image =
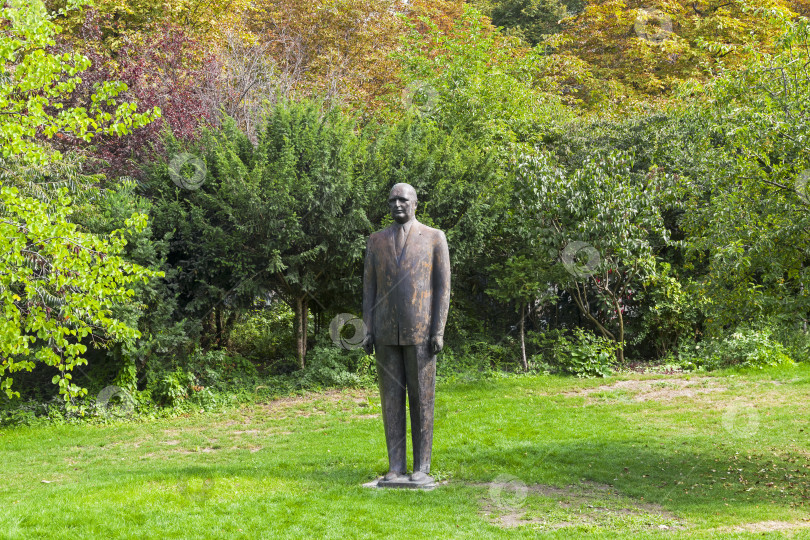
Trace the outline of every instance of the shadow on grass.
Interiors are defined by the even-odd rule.
[[[528,444],[512,447],[509,452],[494,450],[465,453],[451,449],[441,449],[434,463],[434,473],[439,480],[446,480],[449,487],[468,486],[478,489],[502,475],[507,475],[528,486],[535,484],[562,486],[593,482],[610,486],[625,496],[661,506],[676,513],[685,511],[703,514],[719,511],[729,512],[746,507],[759,505],[780,506],[786,509],[810,505],[809,460],[751,453],[740,453],[730,446],[718,444],[709,451],[695,453],[684,443],[656,448],[640,443],[578,443]],[[356,490],[379,474],[379,462],[370,462],[367,455],[341,456],[334,462],[313,459],[291,462],[281,455],[250,464],[232,463],[186,466],[152,464],[148,469],[111,472],[145,480],[184,481],[205,479],[245,478],[260,482],[269,478],[307,490],[346,491]]]

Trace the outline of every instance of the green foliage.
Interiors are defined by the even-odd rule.
[[[683,182],[684,215],[682,226],[689,238],[686,244],[687,264],[702,271],[694,293],[711,299],[707,312],[707,331],[714,336],[747,321],[780,317],[786,320],[798,317],[805,321],[810,310],[810,272],[807,265],[810,218],[807,209],[807,171],[810,167],[806,141],[810,85],[803,67],[809,59],[807,21],[798,20],[789,24],[782,39],[783,48],[773,54],[760,54],[741,71],[725,73],[710,90],[711,106],[691,114],[705,117],[704,147],[709,148],[702,174],[694,174]]]
[[[151,396],[154,401],[166,407],[167,411],[200,409],[211,410],[230,404],[255,400],[259,389],[266,388],[267,378],[254,363],[238,354],[224,350],[210,350],[206,351],[196,348],[183,361],[179,362],[180,366],[170,370],[163,369],[155,362],[151,363],[147,379],[147,390],[151,390]]]
[[[709,370],[734,366],[736,367],[762,369],[768,367],[793,364],[786,347],[772,337],[773,330],[767,326],[754,328],[746,326],[742,326],[720,339],[706,340],[698,344],[683,345],[679,352],[681,365],[688,369],[702,369]]]
[[[454,378],[459,376],[470,377],[468,376],[488,377],[498,372],[514,372],[519,364],[519,357],[520,353],[518,343],[513,335],[508,335],[497,340],[481,339],[481,336],[470,336],[465,340],[457,339],[450,347],[446,347],[438,358],[437,363],[437,374],[443,378]]]
[[[204,159],[206,176],[198,190],[181,190],[171,180],[168,163],[157,163],[150,169],[143,193],[152,199],[153,241],[169,243],[164,269],[180,291],[173,319],[198,321],[206,346],[233,347],[234,351],[261,363],[286,362],[289,342],[281,321],[239,315],[269,297],[277,307],[280,300],[289,307],[284,316],[291,315],[299,346],[303,340],[298,314],[312,310],[322,317],[355,309],[359,305],[363,251],[367,234],[391,222],[384,203],[391,185],[402,180],[413,184],[419,194],[418,220],[445,230],[451,245],[451,260],[459,282],[478,270],[475,261],[497,216],[492,210],[495,189],[492,185],[496,167],[485,151],[459,135],[446,133],[429,120],[409,116],[390,126],[369,123],[358,136],[357,127],[337,110],[322,110],[317,102],[279,104],[272,109],[256,147],[231,123],[207,133],[198,154]],[[169,139],[169,161],[187,150]]]
[[[553,360],[553,366],[562,372],[583,378],[592,377],[605,377],[611,375],[616,362],[616,354],[617,344],[610,340],[586,331],[577,326],[570,337],[559,333],[553,343],[551,356]]]
[[[287,304],[280,302],[273,302],[271,306],[260,309],[253,309],[244,314],[235,324],[230,334],[230,345],[229,350],[245,357],[253,362],[266,366],[276,373],[282,373],[294,368],[294,364],[290,361],[295,351],[293,340],[290,330],[293,325],[294,314]]]
[[[369,386],[376,383],[376,364],[373,356],[367,355],[361,349],[345,350],[330,343],[314,347],[310,352],[308,364],[304,370],[295,374],[297,383],[301,388],[317,390],[324,388],[341,387],[354,387]]]
[[[587,160],[580,168],[569,173],[555,164],[545,155],[523,156],[518,164],[516,188],[521,194],[522,212],[535,220],[526,220],[538,252],[544,254],[544,264],[563,266],[568,274],[560,273],[562,284],[571,295],[580,311],[603,335],[617,342],[621,361],[625,339],[624,313],[632,301],[632,297],[641,287],[644,277],[654,271],[656,250],[667,245],[668,235],[654,194],[658,189],[659,178],[655,174],[643,175],[634,174],[632,156],[617,151]]]
[[[536,87],[537,59],[524,53],[514,41],[493,31],[482,14],[468,4],[463,14],[449,31],[445,31],[432,21],[422,20],[420,25],[414,24],[404,43],[401,58],[411,88],[424,88],[430,98],[420,110],[449,132],[460,133],[496,154],[496,159],[503,163],[508,160],[513,144],[530,146],[571,117],[571,112],[562,106],[559,96]]]
[[[585,4],[584,0],[474,0],[472,3],[480,8],[482,12],[491,17],[494,25],[505,28],[508,34],[518,36],[533,46],[542,41],[544,37],[560,32],[562,20],[582,10]]]
[[[53,47],[61,28],[54,23],[41,0],[5,3],[0,14],[5,23],[0,38],[0,141],[3,155],[0,203],[0,305],[5,313],[0,328],[0,388],[10,397],[20,393],[12,389],[12,373],[34,369],[36,362],[57,368],[52,380],[66,401],[87,392],[72,381],[72,368],[86,363],[87,343],[101,346],[119,342],[131,345],[140,334],[137,329],[118,318],[116,306],[131,303],[134,284],[158,275],[123,258],[128,234],[137,234],[146,227],[146,216],[138,211],[131,214],[116,228],[102,237],[75,224],[71,214],[91,197],[80,192],[80,187],[99,197],[92,180],[75,173],[74,157],[64,157],[37,139],[70,134],[88,142],[96,134],[125,134],[157,117],[159,111],[139,115],[131,103],[119,103],[114,115],[102,110],[101,105],[115,106],[115,97],[127,87],[111,81],[96,86],[89,108],[64,106],[90,62],[79,54],[55,53]],[[69,8],[75,8],[83,3],[71,2]]]
[[[670,3],[678,37],[645,43],[632,23],[643,10],[630,2],[595,2],[570,24],[588,38],[577,63],[565,63],[571,43],[556,39],[557,49],[524,46],[556,30],[561,13],[580,10],[573,0],[498,0],[474,2],[511,31],[505,36],[469,5],[459,17],[414,18],[396,58],[404,68],[404,88],[394,93],[409,108],[351,117],[317,99],[292,103],[269,96],[265,119],[249,138],[229,119],[191,144],[167,136],[164,155],[148,165],[145,182],[85,176],[86,159],[53,151],[65,141],[131,131],[159,114],[137,114],[132,103],[113,108],[124,86],[105,81],[82,106],[71,107],[89,62],[61,40],[53,18],[38,1],[4,3],[0,51],[0,139],[4,151],[0,171],[0,387],[12,396],[12,375],[41,365],[67,400],[109,382],[172,407],[219,406],[228,393],[248,396],[371,383],[374,363],[367,356],[319,342],[310,325],[322,333],[332,314],[358,311],[365,237],[390,222],[384,199],[394,182],[411,182],[419,194],[418,220],[447,232],[455,287],[440,374],[513,370],[526,334],[534,369],[603,376],[615,363],[604,337],[616,345],[620,364],[627,342],[638,355],[674,356],[703,367],[780,365],[807,355],[810,312],[808,105],[808,23],[733,2],[728,14],[712,3],[713,15],[688,19],[683,3]],[[625,69],[624,86],[655,93],[681,79],[705,74],[689,58],[709,59],[719,75],[710,84],[683,89],[690,106],[639,109],[633,118],[575,119],[563,100],[589,91],[588,63],[605,69],[597,78]],[[70,371],[87,362],[97,380],[79,383]],[[139,4],[123,25],[151,16],[153,5]],[[746,29],[767,19],[760,49]],[[724,28],[708,42],[711,27],[694,28],[700,21],[743,26]],[[724,53],[744,70],[723,70]],[[774,25],[786,31],[771,50]],[[557,83],[571,92],[564,98],[549,89]],[[764,330],[749,326],[762,320],[774,322]],[[98,148],[86,147],[92,157],[106,155]],[[575,327],[573,338],[554,331]],[[602,65],[618,54],[620,64]]]
[[[114,105],[116,97],[127,88],[125,84],[113,81],[106,81],[97,85],[87,107],[65,107],[63,103],[81,81],[81,73],[90,66],[89,58],[77,53],[54,53],[55,38],[61,33],[61,27],[53,22],[53,15],[48,13],[42,0],[26,0],[4,3],[0,16],[4,23],[0,39],[0,104],[3,113],[0,117],[0,144],[4,158],[22,156],[26,161],[42,162],[54,159],[36,139],[37,135],[49,138],[67,133],[87,141],[100,134],[124,135],[160,116],[158,108],[148,113],[137,113],[133,103],[120,103],[113,114],[105,111],[103,105]],[[69,8],[74,9],[86,3],[81,0],[69,3]]]
[[[772,338],[785,346],[788,356],[797,362],[805,362],[810,360],[810,334],[803,322],[793,317],[787,320],[777,320],[768,324],[772,331]]]
[[[694,337],[704,302],[688,293],[675,276],[671,275],[671,266],[667,263],[661,263],[656,272],[648,276],[645,282],[642,303],[646,308],[641,318],[639,332],[634,339],[635,344],[646,338],[651,341],[658,358],[666,356],[686,337]]]
[[[180,368],[164,374],[156,380],[153,388],[151,389],[152,397],[159,403],[174,407],[187,399],[190,393],[194,391],[193,387],[196,382],[194,375]]]
[[[10,396],[19,394],[12,390],[12,373],[22,370],[32,370],[37,362],[58,368],[59,374],[52,378],[66,399],[87,392],[71,382],[73,368],[87,362],[82,356],[88,349],[82,341],[91,338],[98,342],[131,342],[141,334],[114,317],[113,304],[128,302],[133,294],[131,284],[145,281],[156,274],[124,260],[121,255],[126,242],[126,229],[140,231],[146,224],[146,215],[135,214],[125,222],[125,229],[114,230],[105,240],[82,230],[69,221],[71,202],[66,189],[57,190],[53,204],[22,195],[18,189],[3,187],[0,191],[0,254],[0,298],[4,307],[4,317],[0,329],[0,356],[4,357],[0,369],[0,387]]]
[[[356,277],[363,252],[364,238],[372,229],[365,212],[368,188],[355,170],[359,145],[351,120],[335,109],[323,110],[319,102],[280,103],[270,111],[255,147],[231,120],[219,130],[206,132],[198,154],[205,164],[200,170],[200,189],[184,190],[172,182],[171,159],[182,159],[185,151],[174,138],[167,141],[168,160],[151,166],[145,192],[154,199],[153,211],[156,235],[171,237],[170,259],[176,262],[181,301],[177,318],[188,317],[199,320],[217,345],[224,345],[236,316],[222,321],[226,309],[251,307],[255,299],[271,293],[294,309],[297,321],[308,321],[308,305],[312,297],[323,304],[359,294],[360,284]],[[297,323],[298,361],[304,363],[306,329]]]
[[[367,125],[363,129],[364,159],[358,165],[366,186],[373,186],[374,190],[368,196],[367,214],[374,227],[387,226],[392,220],[385,202],[392,185],[401,182],[409,183],[416,189],[419,201],[416,217],[423,223],[440,228],[446,233],[451,255],[451,263],[457,275],[475,264],[500,216],[494,209],[502,195],[499,187],[501,172],[491,153],[474,141],[469,140],[467,132],[443,129],[429,118],[409,115],[390,125]]]

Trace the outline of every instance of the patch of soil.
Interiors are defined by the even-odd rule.
[[[724,528],[723,531],[743,532],[764,533],[778,531],[788,531],[798,529],[810,528],[810,522],[797,522],[775,521],[763,521],[743,524],[733,527]]]
[[[216,452],[221,448],[203,447],[205,448],[194,449],[196,450],[180,449],[176,449],[175,452],[182,454],[208,453]]]
[[[619,381],[613,384],[578,390],[573,392],[566,392],[562,394],[569,397],[588,396],[598,393],[617,391],[622,391],[635,394],[633,399],[638,402],[649,401],[666,401],[683,397],[693,397],[697,395],[725,391],[726,387],[718,385],[713,379],[705,377],[686,379],[673,377],[666,378],[635,380],[627,380]]]
[[[285,411],[292,409],[303,404],[307,404],[315,402],[327,402],[331,404],[336,404],[344,401],[358,404],[367,402],[367,396],[371,394],[373,390],[342,389],[344,390],[329,390],[317,393],[313,392],[302,396],[279,398],[271,401],[264,405],[268,411],[272,412]]]

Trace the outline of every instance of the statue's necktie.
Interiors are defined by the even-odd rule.
[[[405,240],[405,231],[403,226],[397,226],[397,231],[395,241],[395,247],[397,260],[401,257],[402,250],[404,246]]]

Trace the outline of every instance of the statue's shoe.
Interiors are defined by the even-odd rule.
[[[389,471],[383,478],[384,481],[389,482],[399,479],[399,478],[404,476],[404,473],[393,471]]]
[[[410,475],[410,481],[416,483],[422,484],[429,483],[433,482],[433,478],[425,473],[420,471],[417,471]]]

